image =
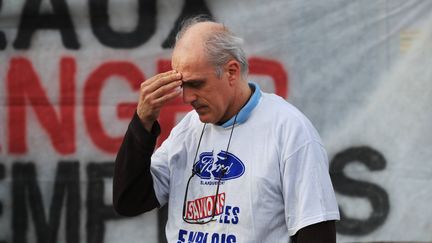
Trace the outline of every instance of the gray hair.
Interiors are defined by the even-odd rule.
[[[240,63],[241,78],[245,79],[246,78],[249,68],[248,62],[244,51],[242,47],[243,39],[237,36],[233,33],[225,26],[222,31],[217,31],[210,33],[205,41],[204,46],[206,53],[209,62],[215,66],[215,73],[218,78],[222,77],[223,71],[223,65],[227,63],[230,59],[234,59]],[[189,28],[198,23],[205,22],[210,22],[217,23],[207,16],[203,15],[199,15],[194,17],[187,19],[183,22],[180,29],[177,34],[176,39],[176,43]]]

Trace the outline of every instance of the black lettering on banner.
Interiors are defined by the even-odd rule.
[[[343,171],[346,166],[351,163],[359,162],[367,166],[371,171],[382,170],[386,167],[386,161],[382,154],[375,150],[367,146],[353,147],[336,154],[331,163],[330,168],[331,177],[336,191],[344,195],[352,197],[358,197],[367,198],[370,202],[372,206],[372,213],[366,220],[347,217],[343,210],[340,207],[341,221],[337,223],[337,232],[342,234],[353,235],[365,235],[370,233],[376,229],[384,223],[388,215],[390,207],[389,198],[387,193],[384,189],[377,185],[372,183],[351,179],[345,175]]]
[[[6,47],[6,39],[5,35],[1,30],[0,33],[0,50],[4,50]],[[2,0],[0,0],[0,12],[2,8]]]
[[[40,29],[55,29],[60,31],[63,45],[68,49],[79,49],[80,45],[78,41],[68,8],[65,0],[51,0],[51,4],[53,9],[53,13],[40,13],[41,0],[27,0],[23,8],[17,36],[13,44],[14,48],[19,49],[28,49],[30,46],[31,38],[36,31]]]
[[[79,162],[59,162],[58,165],[54,185],[54,190],[49,211],[49,218],[47,221],[40,188],[36,179],[36,171],[34,163],[22,163],[18,162],[13,164],[12,171],[13,180],[12,185],[12,221],[13,243],[23,243],[27,242],[27,234],[29,217],[26,210],[30,209],[35,228],[37,241],[39,243],[52,243],[57,242],[57,236],[60,223],[61,213],[64,204],[66,207],[65,217],[66,243],[79,243],[80,204]]]
[[[112,48],[134,48],[146,42],[154,34],[156,27],[156,16],[157,12],[156,7],[156,0],[138,0],[138,23],[135,29],[129,33],[123,32],[117,32],[113,30],[109,24],[108,4],[108,0],[89,0],[89,4],[91,27],[94,34],[101,43]]]
[[[113,178],[114,168],[114,162],[107,162],[99,163],[90,162],[87,167],[87,172],[89,183],[88,182],[87,201],[87,221],[86,225],[87,231],[87,243],[97,243],[104,242],[105,225],[105,221],[122,218],[117,214],[116,214],[112,205],[106,205],[104,202],[105,187],[104,178]]]
[[[182,9],[182,11],[180,15],[177,19],[173,27],[168,36],[162,44],[162,47],[165,49],[171,48],[174,46],[175,42],[175,38],[181,26],[182,22],[183,21],[188,18],[198,15],[205,15],[209,17],[209,19],[213,18],[211,13],[204,0],[185,0],[185,3]]]

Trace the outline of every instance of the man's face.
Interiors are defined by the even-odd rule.
[[[225,71],[219,79],[216,75],[214,66],[210,64],[203,58],[198,57],[191,61],[180,60],[173,58],[172,64],[173,68],[182,74],[183,88],[183,99],[184,103],[190,104],[197,112],[201,121],[205,123],[212,123],[223,122],[230,119],[228,112],[230,106],[233,100],[233,95],[232,86],[231,88]]]

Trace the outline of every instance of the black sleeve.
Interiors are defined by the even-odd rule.
[[[326,221],[308,226],[299,230],[291,239],[293,243],[336,243],[336,238],[335,221]]]
[[[142,124],[136,112],[129,125],[118,153],[115,162],[115,168],[113,182],[113,204],[116,212],[124,216],[134,216],[151,210],[159,206],[153,186],[153,182],[150,169],[151,156],[155,147],[157,137],[160,133],[160,125],[155,121],[151,133],[147,131]]]

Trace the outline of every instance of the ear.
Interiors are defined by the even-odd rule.
[[[226,75],[228,75],[228,79],[231,86],[232,85],[238,80],[240,80],[240,73],[241,75],[240,65],[238,61],[234,60],[230,60],[225,66]]]

